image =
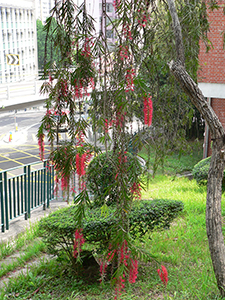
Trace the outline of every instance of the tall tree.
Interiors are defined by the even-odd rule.
[[[173,23],[173,29],[175,38],[176,50],[176,61],[172,60],[169,65],[171,71],[185,92],[190,98],[192,102],[200,112],[210,128],[213,144],[211,162],[209,170],[207,192],[206,215],[206,226],[210,253],[218,287],[222,296],[225,296],[225,250],[224,239],[222,231],[221,200],[223,171],[224,171],[225,163],[224,151],[225,147],[225,134],[223,126],[195,82],[188,73],[185,68],[184,51],[182,32],[175,5],[174,0],[167,0]]]
[[[224,165],[224,130],[216,115],[208,104],[196,83],[199,37],[205,38],[208,27],[205,2],[201,0],[177,1],[171,0],[163,1],[115,0],[114,5],[117,15],[117,20],[110,20],[106,10],[106,1],[102,0],[102,29],[97,37],[94,31],[93,19],[87,14],[86,1],[79,7],[75,6],[72,0],[57,1],[51,17],[46,22],[45,29],[62,59],[51,74],[54,65],[51,59],[45,66],[49,79],[42,87],[43,92],[47,91],[50,95],[46,102],[47,111],[38,133],[40,147],[43,151],[43,135],[46,134],[52,147],[51,159],[55,163],[57,174],[61,179],[63,188],[69,190],[70,176],[76,172],[80,179],[80,194],[74,199],[77,206],[77,218],[81,233],[82,219],[89,201],[85,183],[85,162],[93,150],[99,153],[101,148],[83,142],[83,137],[90,125],[80,117],[76,120],[75,111],[82,111],[82,106],[88,96],[88,90],[92,88],[90,115],[94,132],[102,132],[99,141],[107,153],[111,146],[113,150],[112,163],[117,171],[113,185],[108,188],[116,190],[116,213],[118,220],[111,242],[109,253],[105,254],[105,264],[110,252],[117,253],[117,270],[115,281],[120,290],[123,285],[123,277],[128,275],[132,268],[137,272],[136,257],[142,252],[135,248],[130,237],[128,216],[135,195],[139,194],[140,182],[134,171],[130,176],[126,164],[126,153],[129,142],[128,127],[132,131],[130,124],[135,113],[142,122],[146,132],[158,127],[158,135],[173,135],[180,132],[182,115],[186,116],[189,112],[187,108],[189,98],[208,123],[213,139],[213,150],[208,183],[206,220],[210,251],[219,289],[223,296],[225,289],[225,261],[221,216],[221,187]],[[53,144],[56,133],[54,124],[55,114],[63,121],[67,120],[72,141],[56,147],[53,152]],[[112,53],[107,44],[107,29],[104,25],[111,21],[111,29],[118,37]],[[167,109],[169,117],[160,120],[160,115],[164,115]],[[125,255],[129,255],[129,263],[120,258]],[[181,98],[177,80],[184,92]],[[152,128],[152,104],[155,109]],[[170,77],[165,86],[163,76]],[[173,119],[179,111],[179,122]],[[148,76],[142,76],[144,70],[148,70]],[[65,109],[69,109],[69,118],[65,113]],[[131,189],[127,182],[135,183]],[[175,79],[168,73],[169,68]],[[173,58],[168,68],[167,62]],[[50,35],[52,29],[55,35]],[[164,96],[167,101],[163,103]],[[108,130],[112,131],[111,137]]]

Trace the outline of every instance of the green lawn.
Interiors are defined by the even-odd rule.
[[[188,144],[187,150],[182,153],[176,153],[169,155],[168,156],[164,158],[164,162],[163,166],[159,165],[157,172],[159,174],[167,174],[172,175],[177,174],[181,174],[187,171],[191,171],[196,163],[203,159],[203,141],[197,141],[190,141]],[[139,155],[145,159],[147,162],[148,156],[147,150],[144,145],[142,149],[139,153]],[[154,168],[153,167],[155,156],[154,149],[150,149],[150,168]]]
[[[205,216],[206,188],[197,186],[196,181],[191,181],[186,178],[177,178],[160,175],[154,178],[150,183],[148,190],[142,193],[143,199],[172,199],[184,201],[184,211],[181,216],[176,219],[169,230],[163,230],[158,232],[154,232],[142,242],[142,246],[150,251],[157,258],[158,264],[154,261],[140,262],[138,278],[136,283],[127,287],[126,292],[120,299],[137,299],[141,300],[148,299],[185,299],[189,300],[194,299],[220,299],[215,280],[209,253],[205,225]],[[90,270],[85,278],[77,278],[70,273],[64,264],[53,259],[50,263],[42,262],[39,268],[35,267],[25,275],[11,281],[2,294],[0,299],[81,299],[92,300],[114,299],[114,288],[108,283],[102,286],[95,280]],[[161,282],[156,270],[162,264],[166,266],[169,274],[169,281],[166,289]],[[225,216],[225,209],[223,213]]]

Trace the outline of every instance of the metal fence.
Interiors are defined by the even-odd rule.
[[[42,205],[44,209],[49,207],[49,202],[54,199],[54,168],[46,160],[42,163],[38,162],[16,168],[5,170],[0,172],[0,206],[1,228],[2,232],[9,229],[9,221],[10,221],[24,214],[26,221],[31,215],[31,210]]]

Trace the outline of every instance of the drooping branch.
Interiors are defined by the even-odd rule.
[[[182,33],[179,19],[177,13],[174,1],[172,0],[167,0],[169,8],[170,13],[172,18],[174,35],[175,35],[176,50],[177,56],[177,60],[179,60],[184,67],[185,64],[185,59],[183,43],[182,37]]]
[[[173,74],[176,79],[181,85],[182,88],[185,92],[190,98],[192,102],[204,118],[207,123],[209,127],[211,132],[212,138],[213,139],[220,137],[223,137],[225,133],[221,123],[212,108],[208,103],[205,98],[198,86],[191,77],[185,69],[179,62],[175,62],[172,60],[169,64],[170,70]]]

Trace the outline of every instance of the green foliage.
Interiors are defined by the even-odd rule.
[[[74,231],[78,228],[78,224],[76,216],[77,212],[77,207],[73,205],[59,210],[42,219],[40,222],[40,234],[44,239],[44,241],[47,246],[49,253],[56,255],[61,258],[67,256],[71,262],[73,267],[77,262],[73,256]],[[167,200],[150,200],[144,201],[136,202],[129,215],[130,227],[130,233],[133,238],[143,238],[145,234],[155,229],[164,228],[169,228],[170,224],[174,219],[183,209],[183,203],[179,201]],[[107,249],[112,235],[118,221],[118,217],[116,214],[116,208],[112,206],[108,208],[107,213],[103,215],[101,208],[97,208],[88,210],[83,221],[83,234],[86,242],[94,249],[101,252]]]
[[[98,206],[102,206],[107,198],[106,202],[108,206],[114,203],[118,197],[117,186],[115,183],[115,177],[118,172],[118,168],[115,162],[115,155],[111,150],[107,153],[103,153],[95,157],[91,162],[88,167],[87,174],[87,186],[90,192],[94,194],[94,204]],[[126,153],[126,164],[128,180],[126,182],[128,189],[131,187],[134,182],[138,183],[139,179],[138,178],[142,172],[142,168],[138,158],[130,153]]]
[[[194,178],[200,186],[201,184],[206,185],[207,183],[208,174],[211,158],[212,157],[209,157],[202,160],[195,165],[192,171],[192,174]]]
[[[211,159],[211,157],[207,157],[195,165],[192,171],[192,175],[199,185],[206,185],[207,183],[208,175]],[[224,170],[224,174],[222,182],[222,187],[224,191],[225,189],[225,172]]]
[[[36,23],[37,32],[37,36],[38,56],[38,68],[40,69],[44,69],[45,55],[45,50],[46,52],[46,59],[47,61],[51,60],[55,62],[57,64],[59,60],[59,56],[55,50],[51,48],[53,48],[53,42],[49,40],[45,47],[46,33],[44,30],[44,26],[40,20],[37,20]],[[51,32],[51,35],[53,35],[53,29]]]

